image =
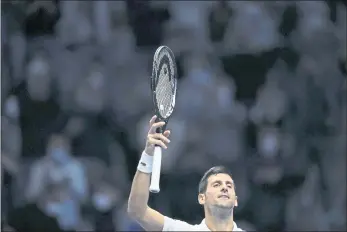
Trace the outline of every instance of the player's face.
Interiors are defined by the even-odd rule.
[[[232,179],[229,175],[221,173],[222,174],[213,175],[209,177],[206,192],[205,194],[200,194],[199,199],[200,204],[203,204],[223,207],[224,208],[231,208],[235,206],[237,206],[237,201],[234,187],[234,183]]]

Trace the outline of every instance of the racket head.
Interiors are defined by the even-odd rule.
[[[152,73],[151,80],[151,86],[153,102],[156,116],[157,116],[157,121],[165,121],[165,126],[159,129],[159,132],[163,132],[165,129],[169,119],[170,118],[175,106],[176,95],[177,89],[177,68],[174,54],[170,48],[166,46],[159,46],[154,54],[153,63]]]

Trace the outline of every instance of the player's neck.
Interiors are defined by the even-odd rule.
[[[205,210],[205,222],[208,228],[212,231],[232,231],[234,226],[233,215],[233,211],[232,209],[228,209],[217,207],[213,207],[213,208]]]

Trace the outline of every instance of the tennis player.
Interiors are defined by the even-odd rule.
[[[199,183],[198,203],[204,207],[205,217],[200,224],[194,225],[189,224],[183,221],[173,219],[163,215],[148,206],[149,190],[154,148],[155,145],[159,145],[165,150],[170,142],[169,137],[170,131],[166,130],[163,134],[156,133],[156,129],[164,125],[164,122],[155,122],[156,115],[150,121],[150,128],[148,133],[146,145],[139,162],[137,171],[134,177],[128,203],[128,214],[135,220],[147,231],[242,231],[236,224],[233,219],[233,210],[237,205],[237,198],[235,192],[235,186],[232,178],[228,171],[223,167],[213,167],[206,172]]]

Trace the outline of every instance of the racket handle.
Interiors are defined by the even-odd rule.
[[[160,191],[159,183],[160,183],[161,164],[162,158],[162,148],[159,146],[155,146],[153,160],[151,178],[151,183],[149,189],[150,192],[155,193],[159,193]]]

